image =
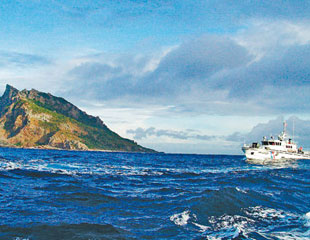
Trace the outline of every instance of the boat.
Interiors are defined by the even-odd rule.
[[[292,139],[287,136],[286,129],[287,125],[285,121],[283,124],[283,130],[276,140],[272,135],[268,140],[265,136],[259,145],[259,143],[254,141],[251,145],[244,144],[242,148],[247,160],[266,161],[287,160],[310,159],[310,152],[304,151],[302,147],[298,147],[296,143]]]

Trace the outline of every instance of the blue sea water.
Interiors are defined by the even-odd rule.
[[[199,239],[310,239],[310,161],[304,160],[300,161],[263,165],[246,162],[243,156],[215,155],[151,154],[89,152],[12,149],[0,148],[0,239],[24,240],[29,239]]]

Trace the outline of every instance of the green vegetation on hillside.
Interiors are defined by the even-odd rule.
[[[49,110],[53,108],[34,100],[28,100],[31,110],[35,113],[45,113],[53,117],[47,121],[40,121],[40,125],[44,128],[49,130],[51,136],[59,130],[59,124],[69,122],[76,125],[86,133],[76,133],[79,138],[88,148],[93,149],[115,150],[130,151],[141,151],[145,149],[134,142],[130,140],[122,138],[118,135],[107,128],[100,128],[85,124],[78,121],[74,119],[70,118],[58,113],[53,110]],[[62,134],[69,134],[63,131]],[[42,138],[42,143],[46,143],[43,139]],[[49,137],[47,135],[46,139]]]

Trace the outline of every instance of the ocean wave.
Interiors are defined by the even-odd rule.
[[[29,171],[48,172],[56,174],[73,175],[71,176],[84,175],[109,175],[132,176],[159,176],[163,174],[163,173],[154,169],[136,167],[122,166],[98,166],[98,163],[95,167],[88,164],[64,164],[56,162],[48,162],[38,159],[25,162],[19,161],[15,162],[4,160],[0,160],[0,171],[4,171],[21,170]]]
[[[175,177],[176,174],[183,178],[199,178],[213,174],[215,175],[232,173],[237,174],[245,173],[249,171],[267,171],[271,168],[264,166],[246,166],[222,168],[218,167],[212,167],[204,169],[198,168],[179,168],[147,167],[124,165],[96,164],[79,162],[77,163],[63,163],[53,160],[44,160],[42,159],[31,159],[27,161],[21,160],[12,161],[3,159],[0,162],[0,171],[8,171],[16,169],[38,171],[45,171],[58,174],[73,175],[109,175],[132,176],[162,176],[162,175]]]
[[[157,159],[157,155],[139,154],[76,152],[69,154],[64,152],[15,150],[8,149],[0,155],[6,159],[0,160],[0,173],[1,187],[0,202],[1,206],[0,239],[65,239],[145,239],[298,239],[310,239],[309,184],[309,170],[310,162],[301,162],[301,168],[282,168],[271,166],[248,164],[239,156],[197,156],[162,155]],[[55,236],[50,236],[48,232],[54,232]],[[124,233],[123,229],[129,231]]]
[[[254,206],[256,207],[252,207],[243,210],[247,215],[253,219],[262,223],[270,224],[271,223],[281,225],[289,223],[289,224],[298,221],[300,217],[296,214],[290,212],[286,212],[282,210],[278,209],[276,209],[260,206]]]
[[[309,240],[310,238],[310,234],[308,233],[292,232],[277,232],[273,234],[270,235],[273,237],[280,240]]]
[[[97,175],[112,175],[135,176],[150,176],[173,175],[178,174],[184,178],[194,177],[198,177],[204,174],[223,174],[237,172],[258,170],[262,170],[264,168],[234,168],[222,169],[218,168],[202,169],[196,169],[162,168],[130,166],[126,165],[107,165],[97,164],[69,163],[62,163],[50,161],[39,159],[33,159],[26,161],[18,161],[0,160],[0,170],[4,170],[8,171],[16,169],[28,170],[41,171],[48,171],[54,173],[70,175],[84,174]]]
[[[242,231],[236,228],[228,228],[230,229],[225,229],[225,230],[220,232],[216,232],[210,233],[206,236],[207,240],[215,240],[232,239],[245,239],[245,236],[247,239],[247,236],[245,235],[243,235]]]
[[[282,210],[258,206],[250,207],[242,210],[243,216],[239,215],[223,215],[219,217],[212,216],[208,219],[211,226],[211,231],[208,232],[208,239],[218,239],[240,237],[241,235],[252,240],[252,237],[257,235],[261,236],[261,239],[269,239],[269,237],[274,238],[275,236],[279,239],[309,239],[310,235],[310,230],[304,232],[298,226],[310,226],[310,213],[306,213],[305,215],[300,215]],[[286,229],[287,231],[278,232],[277,229]]]
[[[288,212],[278,209],[269,208],[260,206],[245,208],[241,211],[246,215],[229,215],[225,214],[219,217],[213,216],[208,218],[209,225],[207,226],[199,223],[197,215],[188,210],[172,215],[169,220],[179,227],[184,227],[190,225],[196,226],[198,231],[206,234],[206,239],[212,240],[229,239],[268,239],[276,237],[278,239],[291,239],[302,240],[310,238],[310,228],[305,232],[298,228],[301,224],[307,227],[310,227],[310,212],[303,215],[299,215],[294,213]],[[276,229],[288,229],[281,232]]]
[[[15,169],[19,169],[21,168],[21,164],[14,162],[9,161],[7,160],[1,159],[0,162],[0,170],[5,171],[13,170]]]
[[[232,215],[228,215],[224,215],[219,217],[216,217],[212,216],[208,219],[214,231],[221,231],[223,230],[231,232],[232,229],[237,230],[240,232],[246,232],[246,229],[249,229],[250,225],[255,223],[255,221],[247,217],[238,215],[230,216]]]

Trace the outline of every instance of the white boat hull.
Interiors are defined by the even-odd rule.
[[[259,160],[263,161],[268,160],[268,161],[273,160],[289,160],[306,159],[310,159],[310,154],[306,153],[301,153],[282,151],[275,150],[260,148],[242,148],[243,152],[244,152],[247,159],[250,160]]]

